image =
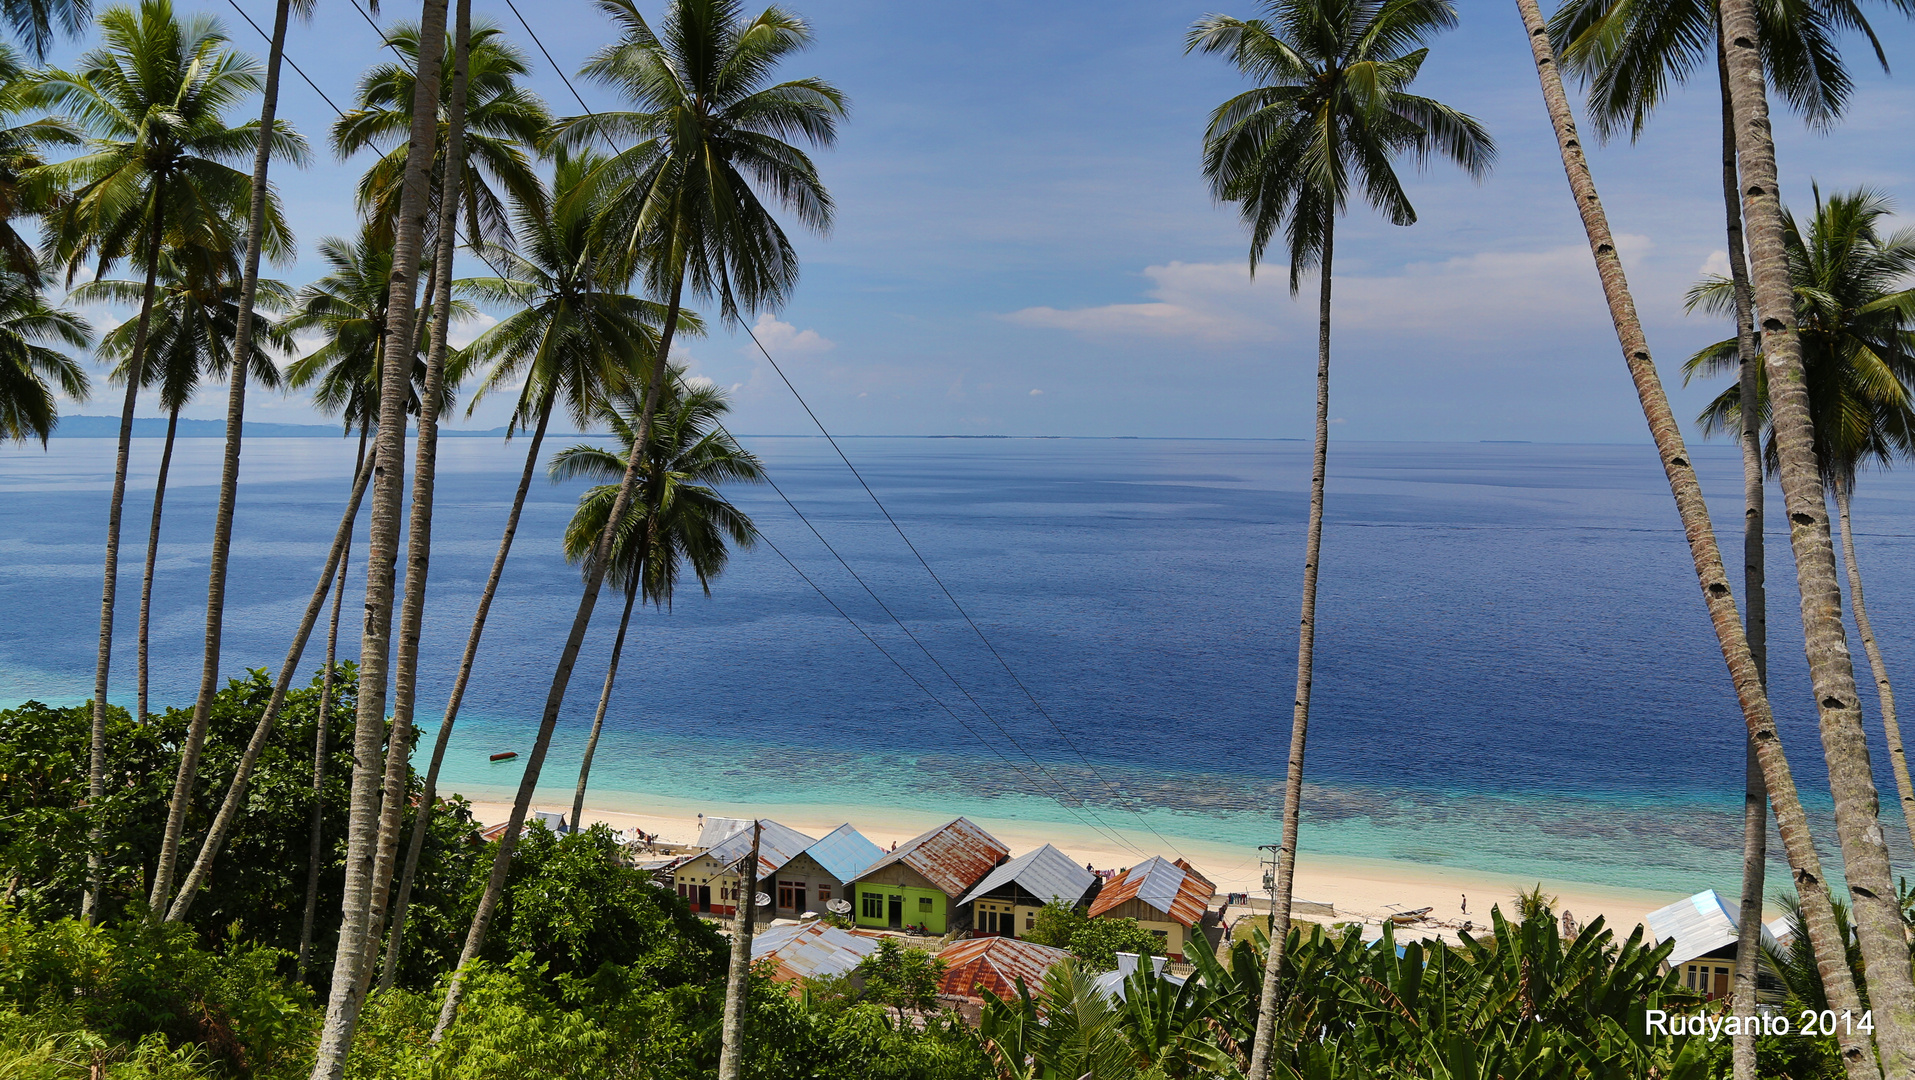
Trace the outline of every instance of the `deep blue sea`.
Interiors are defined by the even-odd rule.
[[[842,444],[907,533],[1049,716],[1047,720],[980,642],[822,439],[747,438],[781,486],[936,660],[929,659],[767,487],[731,489],[769,537],[918,680],[917,686],[768,548],[740,553],[707,597],[687,583],[672,610],[636,614],[593,783],[602,800],[869,806],[1136,828],[1140,813],[1161,833],[1245,845],[1273,841],[1290,714],[1309,449],[1304,442],[1032,439],[847,439]],[[1648,446],[1348,443],[1332,447],[1303,844],[1306,850],[1655,889],[1733,888],[1738,870],[1742,727],[1656,457]],[[80,702],[90,694],[113,442],[78,438],[0,451],[0,701]],[[347,490],[353,445],[342,439],[255,439],[247,444],[226,622],[227,669],[277,665],[314,582]],[[492,795],[517,783],[519,763],[491,765],[489,751],[526,748],[579,588],[557,540],[579,491],[538,480],[493,614],[447,770],[455,789]],[[443,442],[419,711],[424,724],[442,707],[524,454],[524,440],[449,439]],[[177,450],[160,551],[153,638],[155,703],[187,704],[195,690],[220,442],[190,438]],[[1871,611],[1893,673],[1915,680],[1915,487],[1905,474],[1867,475],[1854,503]],[[1818,815],[1828,801],[1797,626],[1792,562],[1780,531],[1770,537],[1772,692],[1796,773]],[[129,497],[112,699],[132,704],[138,584],[159,440],[140,439]],[[603,598],[545,776],[553,801],[567,801],[619,610]],[[1739,551],[1740,470],[1731,446],[1694,447],[1726,547]],[[1887,830],[1903,870],[1913,861],[1898,820]],[[365,578],[355,560],[347,625]],[[1878,783],[1894,802],[1880,745]]]

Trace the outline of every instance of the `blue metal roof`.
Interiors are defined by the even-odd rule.
[[[840,882],[852,882],[868,867],[884,855],[884,851],[860,833],[847,822],[809,846],[804,852]]]

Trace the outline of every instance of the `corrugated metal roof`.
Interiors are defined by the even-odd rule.
[[[752,819],[745,819],[721,817],[704,817],[697,844],[701,848],[709,849],[717,846],[725,840],[739,832],[750,827]]]
[[[752,958],[754,962],[770,958],[775,964],[773,980],[779,982],[844,974],[854,969],[863,958],[877,951],[879,943],[876,939],[850,932],[820,921],[775,924],[757,933],[752,942]]]
[[[816,842],[814,838],[769,819],[760,819],[759,854],[758,876],[762,877],[772,874]],[[751,822],[747,821],[744,828],[730,836],[706,853],[719,863],[726,866],[743,861],[749,856],[752,840]]]
[[[1114,879],[1103,887],[1089,911],[1091,917],[1100,916],[1134,898],[1167,915],[1168,920],[1184,926],[1195,924],[1201,920],[1215,891],[1214,885],[1181,858],[1173,862],[1157,855],[1131,868],[1122,876]]]
[[[998,866],[965,896],[959,903],[969,903],[992,891],[1014,882],[1042,903],[1056,898],[1070,904],[1077,903],[1097,878],[1091,870],[1078,865],[1073,858],[1048,843],[1038,849]]]
[[[1021,978],[1027,987],[1036,991],[1051,967],[1071,955],[1065,950],[1013,938],[991,937],[958,942],[936,954],[947,965],[938,993],[948,996],[976,999],[981,998],[980,985],[1002,998],[1016,994],[1016,980]]]
[[[962,817],[918,836],[879,859],[859,874],[862,879],[886,866],[901,862],[918,872],[949,897],[960,897],[1008,855],[1008,848],[986,831]]]
[[[840,882],[851,882],[864,870],[884,855],[883,850],[847,822],[812,844],[804,852]]]
[[[1644,919],[1658,942],[1674,940],[1675,946],[1666,962],[1672,967],[1738,941],[1737,915],[1714,890],[1706,890],[1688,898],[1649,913]]]

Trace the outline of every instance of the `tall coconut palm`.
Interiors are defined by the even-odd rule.
[[[1309,269],[1319,272],[1317,425],[1304,567],[1296,684],[1270,949],[1251,1077],[1260,1080],[1268,1075],[1278,982],[1288,925],[1313,670],[1315,614],[1329,428],[1329,379],[1335,218],[1345,209],[1353,185],[1395,225],[1411,225],[1417,217],[1395,174],[1394,160],[1407,154],[1420,162],[1433,154],[1450,159],[1475,178],[1485,175],[1495,154],[1491,137],[1472,117],[1408,90],[1428,55],[1427,40],[1456,23],[1455,8],[1446,0],[1399,0],[1387,3],[1334,0],[1264,0],[1262,18],[1246,20],[1214,14],[1198,21],[1188,33],[1187,50],[1223,55],[1257,85],[1214,109],[1205,138],[1204,170],[1215,198],[1236,203],[1252,235],[1249,266],[1253,274],[1277,229],[1284,228],[1293,296]]]
[[[468,86],[464,120],[461,193],[456,215],[469,243],[482,240],[510,246],[513,236],[508,205],[534,204],[544,195],[533,160],[526,152],[552,123],[544,101],[518,83],[530,74],[526,56],[492,23],[482,19],[470,30]],[[342,159],[371,148],[382,154],[360,179],[357,196],[369,220],[389,232],[400,202],[420,37],[417,24],[403,23],[386,32],[386,41],[402,59],[373,65],[359,80],[356,106],[335,121],[331,136],[333,148]],[[427,227],[429,250],[435,249],[448,141],[452,85],[444,79],[439,99],[440,122]],[[448,36],[442,56],[450,59],[456,45]]]
[[[1682,522],[1706,608],[1736,692],[1750,740],[1755,747],[1830,1000],[1842,1008],[1859,1008],[1854,982],[1843,960],[1844,950],[1826,882],[1793,777],[1777,731],[1762,675],[1753,659],[1697,477],[1644,336],[1612,234],[1581,143],[1544,21],[1534,0],[1516,0],[1529,39],[1546,108],[1556,135],[1564,169],[1599,275],[1620,346]],[[1850,1080],[1879,1075],[1867,1034],[1856,1029],[1836,1033]]]
[[[141,589],[137,634],[137,718],[147,718],[151,600],[164,501],[179,414],[196,393],[203,376],[228,377],[239,320],[241,290],[232,277],[230,260],[189,248],[176,255],[163,255],[162,282],[153,310],[143,374],[168,419],[156,483]],[[265,385],[277,388],[282,378],[272,355],[291,352],[291,338],[268,321],[250,343],[248,371]],[[137,305],[143,294],[143,282],[101,279],[79,285],[68,293],[74,301]],[[128,320],[103,336],[98,349],[101,358],[113,364],[112,380],[119,382],[129,377],[136,324]],[[284,308],[292,293],[280,282],[262,282],[269,308]]]
[[[1721,181],[1742,378],[1752,386],[1758,371],[1736,161],[1735,130],[1716,5],[1710,0],[1570,0],[1550,20],[1552,39],[1567,68],[1587,83],[1590,119],[1603,140],[1626,130],[1633,142],[1667,93],[1706,65],[1717,73],[1723,144]],[[1762,52],[1772,86],[1814,128],[1826,127],[1843,111],[1852,85],[1835,40],[1842,30],[1860,30],[1874,43],[1878,61],[1887,61],[1865,17],[1851,0],[1820,0],[1807,4],[1763,4],[1757,11],[1763,22]],[[1735,978],[1734,1010],[1744,1018],[1754,1014],[1763,899],[1766,891],[1767,799],[1754,749],[1745,748],[1744,874]],[[1763,471],[1758,434],[1753,426],[1741,433],[1744,470],[1744,614],[1753,657],[1766,678],[1766,603]],[[1734,1035],[1734,1072],[1738,1080],[1748,1080],[1755,1071],[1755,1039],[1751,1028]]]
[[[681,572],[688,567],[706,594],[728,561],[731,545],[748,550],[755,542],[755,525],[714,489],[725,482],[762,480],[762,462],[739,446],[720,423],[730,406],[724,391],[707,383],[688,383],[683,368],[673,365],[657,408],[626,523],[618,531],[607,574],[609,584],[625,593],[625,604],[581,767],[569,821],[580,829],[589,774],[614,684],[634,602],[641,596],[656,608],[670,608]],[[583,494],[563,539],[567,560],[589,564],[606,524],[633,447],[635,426],[644,404],[638,394],[628,391],[602,406],[600,417],[619,442],[617,450],[582,443],[556,454],[549,470],[554,482],[583,479],[601,481]]]
[[[364,996],[361,978],[374,934],[372,923],[375,857],[381,840],[380,799],[386,771],[380,750],[385,730],[399,517],[404,498],[404,401],[408,370],[398,363],[382,363],[375,458],[380,465],[374,478],[358,693],[342,917],[324,1025],[312,1075],[313,1080],[341,1080]],[[442,50],[424,49],[419,56],[401,198],[394,231],[393,268],[388,295],[385,341],[412,342],[416,329],[415,295],[431,194],[432,162],[436,155]],[[420,40],[439,41],[445,33],[446,0],[423,0]]]
[[[1753,292],[1776,437],[1778,468],[1794,555],[1806,654],[1816,702],[1845,874],[1853,900],[1853,920],[1869,974],[1869,999],[1884,1073],[1899,1076],[1915,1071],[1915,973],[1909,966],[1905,929],[1879,815],[1879,806],[1841,608],[1841,594],[1825,490],[1814,446],[1814,430],[1796,318],[1760,41],[1761,28],[1752,0],[1720,0],[1719,9],[1736,126],[1743,211],[1749,245]]]
[[[475,297],[519,309],[483,333],[466,351],[465,364],[486,366],[468,414],[487,393],[518,389],[508,431],[531,429],[525,462],[492,567],[480,596],[429,763],[393,910],[393,939],[398,941],[424,839],[436,806],[436,783],[537,465],[549,421],[560,404],[581,427],[594,421],[608,396],[626,392],[658,345],[658,328],[667,314],[661,305],[630,294],[633,266],[616,245],[605,245],[596,232],[613,205],[614,192],[586,184],[604,160],[589,153],[572,155],[559,151],[554,164],[554,192],[515,208],[519,250],[489,244],[481,254],[505,276],[471,280]],[[689,312],[678,320],[685,333],[702,333],[702,323]]]
[[[35,437],[44,445],[58,421],[57,393],[81,402],[90,395],[90,382],[82,366],[55,345],[81,349],[92,343],[91,328],[77,315],[48,306],[33,278],[0,269],[0,438],[23,442]]]
[[[599,233],[639,263],[649,292],[666,299],[667,307],[635,431],[634,448],[646,447],[686,289],[718,299],[724,316],[781,303],[796,283],[797,253],[758,193],[761,189],[810,227],[828,229],[834,206],[809,157],[788,138],[829,146],[846,107],[842,93],[821,79],[770,83],[778,63],[810,43],[810,28],[796,15],[774,6],[750,18],[737,0],[672,0],[656,34],[630,0],[599,0],[620,31],[620,38],[593,55],[583,73],[621,92],[636,108],[570,118],[557,124],[553,144],[577,150],[596,139],[633,145],[605,159],[574,199],[603,186],[615,195]],[[614,537],[607,530],[557,666],[512,810],[435,1030],[437,1040],[456,1014],[466,967],[484,942],[599,592]],[[642,460],[636,452],[627,465],[608,524],[624,520]],[[720,1070],[738,1055],[727,1039]]]
[[[1852,606],[1877,685],[1890,758],[1911,840],[1915,845],[1915,797],[1895,709],[1892,686],[1869,623],[1850,528],[1850,497],[1858,472],[1870,463],[1885,467],[1915,452],[1915,404],[1909,389],[1915,382],[1915,288],[1907,287],[1915,268],[1915,229],[1883,234],[1881,224],[1893,212],[1889,199],[1865,188],[1823,199],[1816,191],[1816,213],[1805,234],[1791,214],[1785,224],[1816,449],[1824,482],[1835,494]],[[1707,434],[1744,425],[1742,386],[1726,388],[1698,418]],[[1689,305],[1720,314],[1733,304],[1734,282],[1710,275],[1690,291]],[[1730,359],[1733,342],[1720,342],[1697,353],[1684,369],[1689,376],[1722,374]],[[1765,455],[1772,466],[1780,460],[1764,381],[1758,381],[1749,419],[1768,431]]]
[[[219,22],[203,15],[177,19],[168,0],[143,0],[138,8],[116,5],[100,16],[101,45],[83,56],[74,70],[51,69],[38,75],[38,92],[55,107],[64,107],[90,135],[84,154],[40,169],[37,174],[72,191],[48,222],[55,255],[67,267],[68,281],[90,264],[97,278],[124,259],[145,269],[145,283],[133,340],[109,513],[94,710],[94,746],[89,781],[91,803],[103,795],[105,705],[109,676],[121,517],[132,424],[164,244],[195,244],[216,250],[232,249],[227,223],[240,219],[252,196],[250,177],[226,164],[254,147],[260,136],[257,124],[229,125],[225,113],[261,86],[260,71],[251,60],[229,49]],[[183,747],[179,778],[154,880],[153,907],[158,910],[171,888],[172,864],[205,730],[204,694]],[[291,244],[276,202],[271,200],[262,239],[270,250],[285,253]],[[305,143],[294,133],[276,126],[271,129],[272,152],[296,160],[306,157]],[[84,906],[90,913],[97,893],[97,851]]]
[[[408,544],[407,568],[395,673],[393,723],[389,744],[375,864],[364,979],[369,979],[377,943],[386,916],[410,770],[411,732],[418,665],[418,647],[429,559],[436,460],[437,422],[441,392],[448,384],[446,365],[450,327],[450,272],[454,258],[456,230],[443,218],[434,238],[437,273],[430,278],[434,289],[427,368],[427,392],[420,418]],[[453,38],[453,70],[438,200],[442,207],[458,206],[465,176],[464,164],[471,39],[470,0],[458,0]],[[398,937],[395,933],[383,984],[388,986],[396,970]]]

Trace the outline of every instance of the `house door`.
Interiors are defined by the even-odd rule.
[[[888,895],[888,918],[889,926],[894,929],[901,928],[903,924],[904,898],[900,895]]]
[[[697,910],[701,912],[709,912],[711,907],[711,890],[709,884],[697,886]]]

